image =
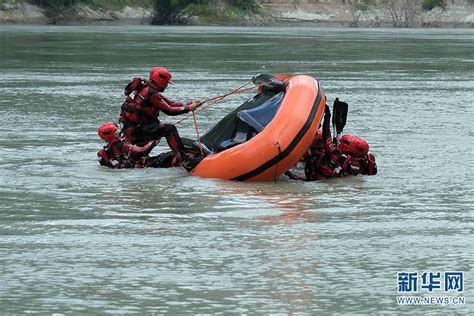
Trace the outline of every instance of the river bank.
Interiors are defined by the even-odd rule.
[[[370,27],[463,27],[469,28],[474,26],[474,6],[467,1],[454,1],[443,8],[437,7],[429,11],[415,10],[409,14],[396,8],[390,10],[385,7],[377,6],[361,6],[349,4],[307,3],[302,2],[298,4],[275,0],[264,0],[259,3],[260,10],[258,14],[252,13],[239,14],[229,17],[216,16],[214,19],[197,15],[183,16],[183,22],[188,25],[226,25],[249,26],[315,26]],[[46,25],[51,24],[74,25],[147,25],[152,23],[153,17],[153,7],[133,7],[127,6],[121,9],[91,8],[85,5],[77,4],[61,13],[58,19],[52,19],[43,7],[22,1],[8,0],[0,2],[0,24],[27,24]]]
[[[312,25],[310,24],[353,27],[470,27],[474,27],[474,7],[467,2],[454,2],[444,8],[436,7],[428,11],[424,11],[419,8],[394,7],[390,8],[377,6],[342,4],[311,3],[295,5],[284,3],[272,3],[262,5],[269,10],[273,18],[281,24],[292,25]]]

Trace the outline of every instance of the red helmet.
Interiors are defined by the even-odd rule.
[[[339,142],[338,149],[343,153],[352,155],[356,157],[364,157],[368,153],[369,149],[369,144],[363,138],[347,134],[340,137]]]
[[[149,78],[157,84],[160,88],[164,88],[166,87],[168,83],[173,83],[171,80],[171,74],[167,69],[160,67],[156,67],[151,70]]]
[[[312,144],[311,147],[311,148],[316,149],[323,149],[324,147],[323,134],[321,129],[318,129]]]
[[[108,122],[101,125],[98,130],[98,134],[101,139],[105,141],[111,141],[115,139],[115,134],[118,129],[117,125],[115,123],[111,122]]]

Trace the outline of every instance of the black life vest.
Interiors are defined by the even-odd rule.
[[[122,152],[122,144],[123,144],[121,140],[116,140],[109,143],[100,150],[97,154],[99,161],[100,165],[105,166],[116,169],[127,168],[134,164],[130,158],[127,154]]]
[[[143,95],[142,91],[149,87],[149,83],[139,77],[135,77],[131,82],[126,85],[124,93],[127,97],[123,104],[122,104],[120,117],[119,121],[125,125],[130,125],[141,124],[154,118],[154,116],[149,114],[144,110],[148,107],[153,106],[151,102]],[[145,93],[148,93],[148,89],[146,89]]]

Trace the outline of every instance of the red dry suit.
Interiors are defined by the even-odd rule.
[[[152,141],[143,146],[139,146],[133,145],[122,139],[116,139],[107,143],[97,154],[101,165],[116,169],[129,168],[138,168],[146,166],[146,162],[149,154],[155,145],[155,141]]]
[[[160,93],[162,89],[156,85],[153,81],[147,81],[137,77],[126,86],[124,93],[127,97],[123,104],[119,120],[123,125],[122,132],[129,141],[134,144],[139,144],[147,142],[151,140],[158,140],[162,137],[165,137],[170,147],[178,158],[178,160],[182,160],[185,155],[184,146],[175,126],[171,124],[164,124],[160,122],[158,118],[160,111],[172,116],[189,112],[189,106],[191,102],[186,103],[173,101],[165,97]]]
[[[324,150],[320,150],[320,146],[316,146],[318,141],[317,136],[310,150],[310,154],[305,157],[305,173],[306,181],[313,181],[327,178],[363,174],[373,175],[377,173],[377,168],[374,155],[370,153],[366,153],[363,157],[352,156],[346,152],[342,152],[339,148],[335,146],[332,140],[330,129],[330,120],[331,116],[329,108],[326,106],[322,131],[322,139],[324,146]],[[311,150],[312,147],[316,147],[316,150]]]

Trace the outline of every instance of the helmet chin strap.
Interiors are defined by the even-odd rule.
[[[158,92],[164,92],[168,85],[167,83],[163,88],[160,84],[153,80],[150,80],[150,81],[153,85],[154,86],[156,87]]]

